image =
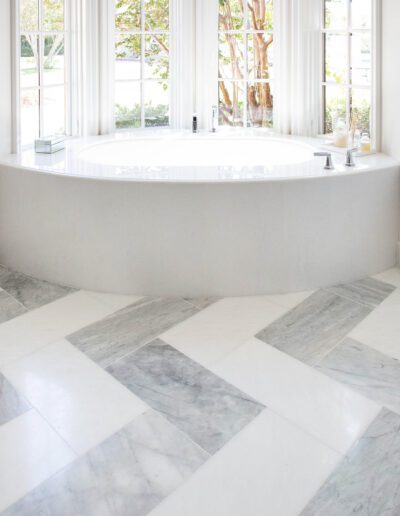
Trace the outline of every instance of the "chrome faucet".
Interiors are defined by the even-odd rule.
[[[316,152],[315,151],[314,156],[319,157],[326,157],[326,162],[324,168],[324,169],[328,170],[332,170],[335,168],[332,161],[332,157],[330,152]]]
[[[218,119],[218,109],[216,105],[214,105],[213,107],[212,105],[212,109],[211,128],[211,132],[215,133],[217,129]]]
[[[353,149],[347,149],[346,154],[346,159],[345,166],[348,167],[354,167],[357,165],[355,165],[353,152],[357,151],[359,149],[355,148],[351,148]]]

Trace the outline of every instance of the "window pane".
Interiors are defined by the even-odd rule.
[[[238,30],[244,28],[243,7],[243,0],[219,0],[219,28],[221,31],[234,30]]]
[[[244,75],[244,34],[219,34],[219,74],[221,78],[239,79],[243,79]]]
[[[248,35],[248,73],[250,78],[255,79],[270,79],[272,76],[272,56],[273,44],[272,46],[273,36],[266,33],[260,33],[256,34]]]
[[[230,81],[219,81],[219,125],[239,126],[243,126],[244,100],[245,83],[241,81],[236,82]]]
[[[328,29],[345,29],[348,24],[348,0],[325,0],[325,27]]]
[[[53,35],[44,37],[44,60],[43,64],[44,76],[44,85],[50,85],[63,84],[65,80],[64,38],[63,35]]]
[[[131,30],[140,30],[141,26],[141,0],[116,0],[115,4],[115,8],[116,18],[115,16],[116,29],[120,31]]]
[[[146,81],[144,85],[144,93],[145,123],[145,127],[150,127],[169,126],[169,88],[168,83],[164,82],[150,81]]]
[[[39,45],[38,44],[38,36],[21,36],[21,50],[20,71],[21,75],[20,80],[20,84],[21,88],[36,86],[39,84],[39,76],[38,69],[39,65],[38,60]]]
[[[39,95],[38,90],[24,90],[21,94],[21,103],[20,108],[21,112],[20,116],[21,132],[21,141],[22,145],[29,145],[33,144],[35,139],[39,137]]]
[[[362,85],[369,85],[371,82],[371,39],[369,34],[357,33],[359,34],[352,34],[351,40],[352,58],[352,80],[353,84]]]
[[[156,78],[167,79],[169,75],[169,39],[167,35],[159,34],[160,35],[145,36],[145,78]]]
[[[273,0],[248,0],[248,10],[249,22],[248,27],[253,30],[267,31],[271,31],[273,28]]]
[[[351,110],[352,116],[356,123],[356,127],[362,132],[366,132],[370,133],[371,102],[371,93],[369,89],[362,89],[352,88],[351,105]]]
[[[146,30],[167,30],[169,26],[169,0],[145,0],[145,26]]]
[[[338,121],[341,121],[346,124],[347,89],[339,86],[326,86],[324,89],[325,111],[325,118],[324,131],[326,135],[332,133]]]
[[[43,29],[50,32],[57,31],[64,31],[64,0],[43,0]]]
[[[126,82],[122,83],[116,83],[115,94],[115,105],[116,127],[119,128],[133,128],[141,126],[141,89],[140,82]]]
[[[347,37],[346,35],[338,34],[325,34],[325,80],[328,82],[335,82],[340,84],[347,83],[348,60]]]
[[[371,28],[372,24],[372,7],[371,0],[352,0],[351,4],[352,8],[351,12],[352,18],[352,27],[358,29],[362,28],[367,29]]]
[[[65,90],[63,86],[59,87],[43,88],[43,131],[44,135],[65,134]]]
[[[38,30],[39,18],[39,0],[20,0],[20,27],[22,32],[29,32]]]
[[[141,75],[141,35],[130,35],[116,36],[116,49],[115,76],[116,80],[136,79],[140,79]]]
[[[273,96],[270,83],[260,83],[255,82],[248,84],[247,94],[248,102],[248,127],[272,127],[273,123]]]

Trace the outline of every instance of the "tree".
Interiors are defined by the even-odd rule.
[[[64,30],[64,0],[42,0],[43,16],[43,30],[54,33],[45,37],[44,48],[44,67],[48,69],[52,68],[54,64],[56,56],[64,52],[64,35],[59,33]],[[21,51],[22,57],[33,57],[37,67],[39,60],[39,49],[37,37],[34,33],[39,30],[39,0],[21,0],[20,19],[21,32],[25,33],[23,38]]]
[[[245,22],[245,6],[243,0],[219,0],[219,25],[222,42],[228,46],[227,56],[222,54],[220,49],[219,56],[220,67],[219,75],[222,80],[219,81],[220,97],[220,117],[223,124],[236,125],[241,118],[241,112],[243,108],[242,97],[246,96],[249,122],[254,126],[269,126],[272,118],[273,100],[270,84],[266,82],[257,82],[257,80],[264,80],[270,78],[269,50],[273,43],[273,36],[271,32],[273,28],[273,0],[249,0],[247,6],[249,27],[253,33],[249,35],[248,62],[248,76],[252,81],[245,85],[244,81],[244,59],[242,47],[247,44],[238,34],[227,32],[243,29]],[[238,81],[233,82],[230,89],[227,85],[221,65],[227,65],[231,67],[230,76]],[[246,91],[240,91],[243,87]]]

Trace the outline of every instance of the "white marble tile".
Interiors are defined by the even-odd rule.
[[[255,297],[226,298],[217,302],[159,336],[164,341],[173,346],[188,356],[206,367],[223,357],[245,342],[256,333],[287,312],[287,308],[270,301],[269,296],[259,296]]]
[[[400,288],[398,288],[378,307],[370,314],[357,326],[353,330],[349,335],[353,339],[392,357],[400,360]]]
[[[104,293],[101,292],[85,291],[88,295],[94,299],[104,303],[108,306],[115,311],[119,310],[142,299],[142,296],[124,295]]]
[[[267,409],[205,464],[182,486],[151,512],[151,516],[282,516],[297,516],[304,506],[335,467],[340,459],[340,455],[322,444],[307,433]]]
[[[31,410],[0,427],[0,511],[2,511],[76,458],[75,454],[47,423],[39,416],[35,410]]]
[[[100,319],[114,312],[113,308],[81,291],[69,295],[0,325],[0,366],[20,358],[50,343],[61,339],[67,335]]]
[[[274,348],[254,338],[221,361],[211,367],[212,371],[274,411],[298,425],[340,453],[345,453],[379,413],[380,406],[357,393]]]
[[[3,368],[4,375],[26,398],[77,453],[82,454],[98,444],[123,427],[148,408],[146,404],[67,341],[63,340],[45,347]]]
[[[400,287],[400,270],[399,266],[394,268],[390,269],[374,276],[373,277],[381,281],[386,282],[394,286],[399,287]]]

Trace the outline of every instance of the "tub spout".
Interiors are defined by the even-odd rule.
[[[215,133],[217,129],[218,119],[218,109],[216,105],[215,105],[213,106],[212,107],[211,128],[211,132]]]

